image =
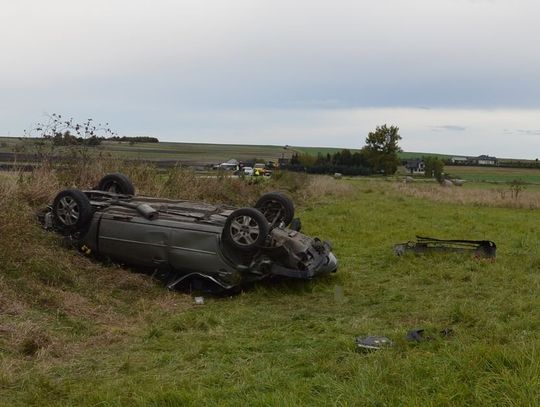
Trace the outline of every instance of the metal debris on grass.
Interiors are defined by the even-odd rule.
[[[487,240],[446,240],[427,237],[423,237],[417,236],[417,241],[411,241],[404,243],[394,245],[393,251],[396,255],[401,256],[408,252],[413,252],[417,254],[421,254],[429,252],[472,252],[473,256],[479,258],[496,258],[496,245],[493,241]]]
[[[357,337],[355,341],[358,349],[364,351],[372,350],[376,350],[393,346],[393,342],[389,338],[381,336],[367,336],[365,337]]]

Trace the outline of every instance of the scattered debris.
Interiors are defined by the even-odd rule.
[[[194,297],[194,303],[197,305],[204,305],[204,297],[200,296],[196,296],[198,297]]]
[[[418,328],[408,331],[406,337],[407,340],[413,342],[419,342],[428,341],[433,339],[433,337],[427,336],[424,335],[425,330],[422,328]]]
[[[356,337],[355,341],[358,349],[363,351],[376,350],[393,346],[394,344],[389,338],[382,336],[367,336],[363,337]],[[406,341],[418,343],[434,340],[436,337],[426,335],[426,330],[423,328],[415,328],[406,333],[405,337]],[[440,336],[443,338],[448,338],[453,336],[454,332],[452,328],[446,327],[439,331]]]
[[[424,328],[416,328],[406,333],[406,339],[411,342],[422,342],[434,340],[434,336],[427,336]],[[452,328],[447,327],[439,331],[440,336],[444,338],[448,338],[453,336],[454,332]]]
[[[477,241],[473,240],[444,240],[427,237],[423,237],[417,236],[417,242],[411,241],[404,243],[394,245],[394,253],[399,256],[404,255],[408,250],[418,254],[422,254],[428,252],[473,252],[474,257],[495,258],[496,256],[496,245],[493,241],[485,240],[481,240]]]
[[[365,337],[357,337],[355,341],[358,349],[363,351],[370,350],[377,350],[379,349],[393,346],[393,342],[389,338],[381,336],[369,336]]]

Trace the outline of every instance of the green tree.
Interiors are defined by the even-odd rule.
[[[434,178],[438,180],[436,181],[442,182],[443,178],[444,168],[444,164],[442,160],[437,157],[430,156],[424,159],[425,169],[425,178]]]
[[[398,145],[398,141],[401,140],[398,127],[394,126],[387,127],[386,124],[381,126],[377,126],[375,131],[369,133],[365,141],[366,145],[361,150],[374,173],[383,173],[387,176],[395,173],[400,162],[398,155],[402,150]]]
[[[318,158],[314,156],[307,153],[303,153],[299,155],[299,162],[302,166],[306,167],[310,167],[314,165],[316,163],[317,159]]]

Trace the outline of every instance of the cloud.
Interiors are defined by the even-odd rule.
[[[442,125],[438,126],[430,126],[430,128],[436,131],[439,130],[459,131],[463,131],[467,129],[467,127],[458,125]]]
[[[339,101],[340,106],[534,107],[539,105],[540,79],[540,57],[533,39],[540,37],[536,16],[540,13],[540,3],[531,0],[470,2],[458,0],[363,1],[339,0],[333,2],[291,1],[206,0],[112,1],[98,0],[91,2],[25,0],[5,3],[0,20],[0,46],[4,62],[0,67],[0,87],[3,95],[26,94],[29,99],[46,99],[50,95],[69,96],[76,104],[81,99],[114,100],[118,103],[149,100],[155,105],[175,104],[180,108],[196,105],[214,107],[288,107],[300,101]],[[79,95],[72,95],[71,89],[79,89]]]
[[[354,148],[361,145],[368,132],[383,123],[398,125],[404,135],[403,147],[410,150],[525,157],[540,147],[536,141],[540,103],[540,57],[535,39],[540,37],[540,2],[533,0],[504,0],[482,1],[454,0],[337,0],[330,2],[271,0],[155,0],[95,0],[91,2],[63,0],[23,0],[3,3],[0,19],[0,46],[3,62],[0,66],[0,133],[18,134],[45,112],[94,118],[112,123],[121,133],[150,134],[170,140],[325,145]]]
[[[540,135],[540,129],[518,129],[517,128],[516,133],[520,134],[529,135]]]

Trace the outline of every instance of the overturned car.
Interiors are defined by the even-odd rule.
[[[134,187],[126,176],[116,173],[105,176],[96,188],[91,190],[68,189],[60,192],[41,216],[45,228],[64,234],[67,240],[84,252],[125,264],[148,270],[165,278],[169,288],[188,287],[216,292],[229,290],[271,276],[282,276],[305,279],[337,270],[337,262],[329,243],[300,234],[300,221],[294,218],[294,206],[290,198],[278,192],[264,194],[252,207],[241,208],[188,201],[136,196]]]

